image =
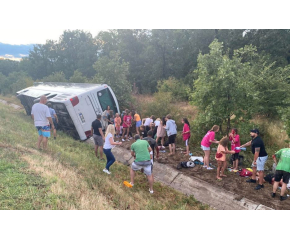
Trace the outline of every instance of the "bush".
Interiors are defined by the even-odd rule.
[[[190,87],[181,81],[174,78],[170,78],[167,80],[158,81],[158,85],[157,88],[159,92],[167,92],[172,93],[172,96],[177,100],[182,101],[186,101],[189,99],[190,91]]]

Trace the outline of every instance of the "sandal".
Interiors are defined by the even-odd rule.
[[[217,181],[222,181],[222,178],[216,178]]]

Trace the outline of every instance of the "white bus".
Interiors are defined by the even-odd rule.
[[[104,84],[69,83],[44,82],[46,83],[35,83],[34,86],[27,88],[17,92],[17,96],[20,100],[26,111],[27,115],[31,115],[31,109],[34,103],[39,102],[39,98],[43,95],[47,96],[48,102],[50,102],[55,110],[59,120],[58,128],[72,136],[76,139],[85,140],[91,135],[91,124],[96,118],[97,113],[102,115],[108,105],[114,113],[120,113],[118,102],[114,93],[108,85]],[[103,121],[102,117],[102,125],[104,126]]]

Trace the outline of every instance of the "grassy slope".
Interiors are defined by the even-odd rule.
[[[112,166],[112,176],[105,175],[102,171],[106,163],[98,161],[94,155],[93,149],[89,145],[74,140],[64,134],[60,133],[57,141],[50,140],[48,152],[43,152],[35,149],[37,137],[37,133],[29,116],[25,115],[24,111],[19,111],[13,110],[7,106],[0,104],[0,209],[207,209],[208,207],[199,203],[192,197],[188,197],[158,183],[154,184],[155,192],[153,195],[149,195],[147,182],[143,174],[138,174],[136,180],[136,184],[133,189],[129,189],[123,186],[122,182],[129,179],[129,170],[126,166],[116,163]]]

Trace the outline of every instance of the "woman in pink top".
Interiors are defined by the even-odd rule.
[[[124,138],[125,132],[126,134],[126,140],[130,141],[129,140],[128,138],[129,136],[129,130],[131,126],[132,120],[131,112],[127,111],[123,118],[123,130],[122,139],[123,143],[125,141]]]
[[[189,147],[190,131],[190,125],[187,118],[183,118],[182,121],[183,125],[184,123],[182,135],[183,135],[183,141],[185,141],[186,151],[186,155],[189,155]]]
[[[240,136],[238,134],[238,130],[235,128],[234,127],[231,131],[231,133],[229,135],[229,139],[231,142],[231,150],[233,150],[236,152],[232,155],[233,163],[233,170],[238,170],[239,158],[239,154],[240,150],[237,150],[234,148],[239,147],[240,147]]]
[[[211,130],[207,132],[207,133],[204,137],[201,142],[201,147],[203,150],[205,155],[204,158],[204,163],[203,167],[205,167],[209,170],[211,170],[214,168],[209,167],[209,161],[210,151],[210,147],[211,143],[220,143],[216,140],[215,139],[215,133],[219,131],[219,127],[218,125],[214,125]]]
[[[218,164],[217,171],[217,180],[222,180],[221,176],[222,177],[226,177],[226,175],[224,175],[224,170],[225,170],[227,165],[226,158],[226,154],[232,154],[236,151],[229,151],[228,148],[229,138],[227,137],[223,137],[219,142],[218,149],[217,147],[217,152],[215,158],[216,159]]]

